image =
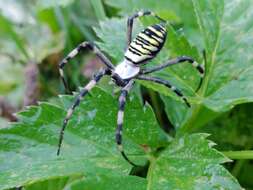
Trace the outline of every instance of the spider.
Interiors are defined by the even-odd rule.
[[[68,87],[65,79],[63,70],[64,66],[82,50],[87,49],[91,50],[102,62],[106,67],[95,74],[92,80],[82,89],[70,108],[68,110],[61,129],[57,153],[59,156],[65,129],[75,109],[80,103],[83,97],[100,81],[103,76],[110,75],[114,83],[121,88],[119,99],[119,109],[117,117],[117,126],[115,136],[117,146],[124,159],[132,165],[136,166],[126,155],[123,149],[122,142],[122,136],[124,112],[126,100],[130,90],[134,86],[135,79],[154,82],[165,86],[171,90],[185,102],[188,107],[191,107],[187,99],[177,87],[173,86],[170,82],[157,77],[153,77],[146,75],[161,70],[172,65],[184,62],[188,62],[192,64],[192,66],[196,68],[200,74],[200,83],[198,88],[200,87],[204,76],[204,67],[196,62],[193,58],[186,56],[182,56],[169,60],[164,64],[146,69],[140,67],[145,64],[146,64],[155,57],[162,48],[165,42],[167,34],[166,27],[167,22],[151,11],[139,11],[128,18],[127,25],[127,48],[125,52],[123,61],[115,66],[111,62],[99,49],[93,42],[84,42],[80,44],[65,57],[59,64],[59,72],[64,85],[67,90]],[[132,42],[132,33],[133,23],[136,18],[144,16],[145,15],[150,15],[161,21],[157,24],[155,24],[146,28],[139,33]]]

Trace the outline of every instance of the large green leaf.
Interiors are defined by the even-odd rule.
[[[206,67],[207,73],[200,94],[205,97],[204,102],[205,106],[214,111],[225,111],[232,108],[234,105],[247,102],[251,102],[253,99],[252,82],[252,66],[253,58],[251,53],[253,49],[253,46],[249,43],[252,41],[253,27],[253,22],[251,18],[253,14],[251,10],[253,6],[252,1],[229,1],[225,0],[224,3],[219,1],[203,1],[193,0],[193,3],[200,29],[207,53],[207,63]],[[184,125],[183,129],[192,128],[198,117],[200,117],[202,111],[206,109],[200,104],[193,112],[193,117]]]
[[[252,36],[253,32],[253,20],[251,19],[253,15],[252,9],[253,5],[252,1],[248,0],[244,1],[231,1],[225,0],[223,6],[223,3],[219,1],[203,1],[193,0],[194,5],[199,24],[208,54],[207,73],[205,83],[203,87],[204,95],[209,97],[205,101],[205,105],[215,110],[226,110],[236,104],[246,102],[253,101],[252,97],[253,93],[252,88],[252,66],[253,58],[251,53],[253,49],[251,42],[253,40]]]
[[[88,174],[97,173],[120,173],[125,175],[129,172],[130,166],[121,156],[117,150],[114,139],[116,120],[117,104],[117,99],[106,93],[98,89],[94,89],[90,95],[81,104],[74,114],[65,133],[61,156],[57,158],[56,151],[60,127],[66,113],[63,109],[67,110],[73,98],[70,96],[64,96],[60,98],[62,105],[57,106],[46,103],[41,103],[39,107],[31,107],[25,111],[18,114],[20,121],[8,128],[0,130],[0,189],[2,189],[34,183],[39,180],[48,179],[63,176]],[[166,141],[166,137],[159,128],[153,113],[148,105],[144,109],[136,98],[130,97],[127,105],[126,112],[126,120],[123,138],[126,152],[132,160],[140,164],[144,164],[145,158],[144,152],[140,145],[146,146],[146,149],[163,145]]]
[[[151,162],[151,166],[150,166],[147,179],[148,179],[148,189],[157,189],[161,190],[170,189],[177,189],[179,190],[192,189],[201,190],[199,189],[217,190],[215,189],[237,190],[241,189],[241,188],[237,181],[232,176],[232,175],[221,166],[218,164],[228,161],[222,154],[212,148],[214,143],[205,139],[207,135],[205,134],[195,134],[191,135],[185,135],[179,139],[175,139],[161,154],[158,158],[154,158]]]
[[[139,184],[141,188],[145,187],[145,180],[138,179],[133,177],[126,177],[130,170],[130,166],[121,156],[115,147],[114,136],[116,120],[117,104],[117,99],[99,89],[94,89],[90,95],[81,104],[74,114],[65,133],[61,156],[57,158],[56,154],[57,144],[60,126],[68,108],[73,100],[73,96],[61,96],[60,100],[62,104],[58,106],[47,103],[42,103],[37,107],[30,107],[25,111],[18,114],[20,121],[5,129],[0,130],[0,189],[32,184],[45,179],[53,179],[57,177],[72,176],[89,176],[81,184],[94,185],[94,175],[102,176],[101,184],[110,185],[114,178],[112,177],[110,182],[104,179],[105,176],[118,176],[118,181],[129,184],[133,183]],[[211,188],[212,186],[229,187],[235,190],[239,186],[235,180],[219,164],[228,160],[218,152],[211,148],[212,143],[206,140],[204,135],[197,134],[176,139],[163,151],[157,155],[148,150],[167,145],[166,135],[160,129],[157,124],[151,108],[147,106],[143,109],[138,100],[134,97],[130,96],[126,109],[126,114],[124,136],[124,143],[126,152],[130,158],[139,164],[143,164],[147,156],[151,162],[149,169],[146,189],[168,188],[167,185],[181,189],[187,185],[206,185]],[[186,179],[195,181],[185,183]],[[144,150],[148,151],[146,156]],[[196,167],[198,165],[202,166],[200,168]],[[181,181],[179,184],[175,181]]]
[[[252,80],[252,65],[253,59],[252,55],[253,47],[251,43],[253,30],[252,10],[253,4],[251,0],[242,1],[230,0],[216,1],[210,1],[192,0],[191,5],[192,9],[188,9],[187,12],[195,12],[191,18],[199,26],[194,28],[197,34],[202,33],[198,37],[201,43],[198,42],[194,44],[203,44],[201,48],[206,50],[207,54],[206,73],[203,85],[198,93],[195,93],[198,77],[196,72],[186,63],[168,68],[162,72],[158,73],[159,76],[169,80],[176,86],[184,92],[194,106],[191,110],[182,111],[181,120],[176,120],[174,124],[177,123],[183,127],[182,131],[189,130],[195,127],[201,126],[219,114],[214,112],[223,112],[231,109],[234,105],[242,103],[253,101]],[[203,59],[200,52],[185,39],[183,32],[190,22],[185,16],[178,14],[182,22],[186,23],[184,29],[176,32],[169,28],[168,40],[162,53],[163,57],[173,57],[183,55],[191,56],[201,63],[203,63]],[[101,27],[99,36],[102,40],[106,39],[104,49],[109,55],[122,55],[123,50],[118,48],[123,46],[125,39],[124,35],[126,32],[126,23],[123,31],[121,27],[117,27],[119,21],[110,24],[111,35],[105,31],[108,29]],[[143,7],[156,11],[158,15],[164,16],[163,10],[173,11],[171,4],[182,5],[181,1],[176,2],[168,1],[155,4],[148,0]],[[124,13],[130,14],[135,10],[141,9],[141,0],[132,1],[122,6],[123,0],[118,4],[113,0],[108,0],[109,4],[118,8]],[[175,108],[182,107],[179,102],[175,102],[176,98],[169,90],[150,83],[144,83],[142,84],[167,96],[173,96],[168,101],[164,99],[167,105],[173,104]],[[176,118],[174,110],[168,112],[171,118]],[[202,118],[202,113],[208,113],[206,117]],[[162,63],[157,59],[155,59],[156,64]],[[107,21],[101,25],[107,25]]]

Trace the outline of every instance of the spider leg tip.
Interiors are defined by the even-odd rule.
[[[58,148],[57,151],[57,156],[60,156],[60,148]]]

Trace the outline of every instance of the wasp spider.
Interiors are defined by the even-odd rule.
[[[204,68],[190,57],[186,56],[182,56],[169,60],[164,64],[147,69],[140,68],[143,64],[147,64],[149,60],[154,58],[162,48],[165,42],[167,34],[166,27],[166,21],[150,11],[140,11],[128,18],[127,25],[127,49],[125,52],[123,61],[118,64],[115,67],[111,62],[99,49],[94,43],[88,42],[84,42],[79,45],[67,55],[67,57],[62,60],[59,65],[59,72],[65,87],[67,89],[67,84],[64,78],[63,67],[82,50],[88,49],[95,53],[97,57],[101,60],[106,67],[105,69],[101,69],[88,84],[84,87],[76,98],[73,104],[68,110],[61,129],[60,134],[57,154],[59,156],[65,128],[75,109],[79,105],[81,100],[99,81],[104,75],[110,75],[115,84],[121,88],[119,99],[119,109],[117,117],[117,126],[115,136],[115,138],[118,148],[125,160],[134,166],[137,166],[125,155],[122,144],[122,137],[123,121],[126,98],[131,88],[133,87],[135,79],[149,81],[163,85],[170,89],[186,103],[186,105],[190,107],[190,105],[186,98],[179,89],[174,86],[168,81],[155,77],[148,76],[147,74],[164,69],[165,68],[172,65],[184,62],[188,62],[200,72],[201,82],[204,75]],[[140,32],[134,40],[132,40],[132,34],[133,20],[144,15],[150,15],[156,17],[160,22],[146,28]]]

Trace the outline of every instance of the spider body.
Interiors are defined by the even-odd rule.
[[[140,65],[143,64],[148,63],[149,60],[153,59],[162,48],[164,44],[166,39],[167,33],[165,26],[163,23],[159,23],[161,24],[156,24],[152,26],[150,26],[139,33],[135,39],[129,44],[129,46],[124,55],[124,59],[120,64],[116,66],[114,73],[118,75],[123,80],[132,78],[138,75],[141,70]]]
[[[59,155],[65,129],[75,109],[80,103],[82,99],[99,81],[104,75],[110,75],[115,84],[121,88],[119,99],[119,109],[117,117],[117,126],[115,136],[115,138],[118,148],[125,160],[134,166],[136,166],[126,155],[123,149],[122,142],[123,121],[125,105],[128,94],[134,84],[135,79],[149,81],[163,85],[171,90],[185,102],[187,106],[191,107],[187,100],[187,99],[179,89],[174,86],[168,81],[155,77],[147,76],[147,74],[161,70],[172,65],[184,62],[188,62],[197,69],[201,76],[199,87],[200,87],[204,73],[204,68],[190,57],[182,56],[169,60],[164,64],[147,69],[143,69],[140,67],[155,57],[162,48],[165,42],[167,34],[166,27],[166,22],[161,18],[152,12],[150,11],[141,11],[128,18],[127,27],[127,49],[125,52],[123,61],[115,67],[107,57],[100,51],[96,45],[90,42],[83,42],[70,52],[67,57],[62,60],[59,65],[59,72],[65,87],[68,88],[64,75],[63,69],[70,59],[74,58],[81,50],[86,49],[93,51],[104,64],[106,68],[99,71],[87,85],[83,88],[73,104],[68,110],[61,129],[60,134],[57,155]],[[145,15],[151,15],[160,20],[160,23],[148,27],[141,31],[133,41],[132,38],[132,28],[134,19]]]

